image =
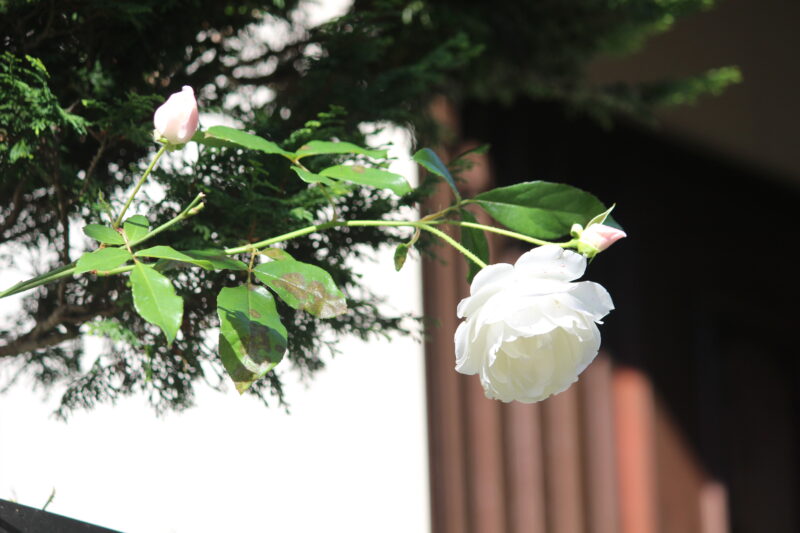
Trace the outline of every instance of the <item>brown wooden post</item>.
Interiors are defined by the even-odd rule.
[[[548,399],[542,403],[543,409],[543,426],[545,446],[547,499],[550,503],[548,509],[548,531],[552,533],[584,533],[582,470],[582,462],[580,445],[579,410],[579,400],[577,390],[574,386],[561,393]]]
[[[543,448],[541,424],[541,408],[539,404],[525,404],[514,402],[504,407],[505,416],[504,425],[506,447],[507,495],[509,533],[547,533]]]
[[[616,370],[613,382],[616,440],[618,444],[617,457],[620,497],[621,519],[621,533],[659,533],[656,488],[656,468],[654,422],[655,410],[651,383],[644,374],[631,368],[620,368]]]
[[[475,533],[490,532],[506,532],[505,500],[503,432],[501,413],[502,403],[487,399],[476,375],[468,378],[466,401],[467,452],[469,475],[469,505],[470,531]]]
[[[663,405],[657,405],[655,422],[656,426],[656,450],[658,474],[658,491],[661,533],[701,532],[700,500],[704,474],[694,454],[678,428]]]
[[[586,466],[585,470],[587,502],[587,533],[619,533],[619,505],[613,406],[612,390],[613,370],[610,358],[601,352],[594,362],[583,372],[578,385],[581,394],[584,434],[583,443]]]
[[[446,264],[430,259],[423,260],[424,315],[438,322],[426,329],[426,383],[428,414],[429,462],[431,481],[431,506],[432,530],[436,533],[463,533],[467,531],[467,488],[463,417],[463,377],[454,371],[454,343],[452,335],[456,327],[455,303],[460,295],[449,266],[461,258],[449,249],[442,247],[437,250],[437,254]],[[441,191],[433,199],[442,198]]]

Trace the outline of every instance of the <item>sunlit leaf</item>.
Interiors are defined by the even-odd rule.
[[[335,183],[332,179],[316,174],[304,169],[297,166],[291,166],[291,168],[298,176],[302,180],[307,183],[322,183],[331,186]]]
[[[351,143],[345,142],[333,142],[327,141],[313,140],[300,148],[296,153],[298,158],[326,154],[358,154],[367,156],[376,159],[386,159],[388,152],[385,150],[372,150],[363,148]]]
[[[124,240],[122,236],[119,232],[112,228],[107,226],[96,224],[89,224],[83,228],[83,233],[91,238],[105,244],[118,245],[124,244]]]
[[[269,154],[277,154],[282,155],[290,159],[294,158],[295,154],[282,149],[279,145],[273,142],[256,135],[234,128],[226,126],[211,126],[205,133],[205,138],[215,138],[230,142],[247,149],[256,150]]]
[[[132,259],[132,257],[128,250],[123,248],[102,248],[89,253],[83,254],[78,260],[76,264],[75,275],[91,271],[106,271],[114,269]]]
[[[149,223],[146,217],[139,215],[135,215],[130,217],[124,222],[123,227],[129,243],[137,241],[143,237],[146,236],[149,231]]]
[[[215,268],[212,262],[206,259],[195,257],[183,252],[176,250],[168,246],[161,245],[141,250],[135,253],[135,257],[148,257],[173,260],[196,265],[207,270],[214,270]]]
[[[228,148],[240,148],[238,144],[208,135],[206,131],[198,130],[193,136],[191,140],[208,147],[219,148],[223,147]]]
[[[161,328],[167,338],[169,346],[173,342],[182,321],[183,313],[183,299],[177,295],[173,286],[169,279],[161,274],[151,267],[137,262],[132,271],[130,277],[132,288],[134,306],[139,315],[147,321]]]
[[[277,261],[286,260],[292,260],[293,258],[289,253],[284,250],[280,248],[266,248],[261,250],[260,249],[260,253],[265,256]]]
[[[514,231],[542,239],[555,239],[569,234],[571,226],[577,223],[585,226],[589,220],[607,209],[594,195],[580,189],[564,184],[541,181],[532,181],[494,189],[477,195],[473,200],[496,220]]]
[[[586,225],[587,227],[593,224],[602,224],[616,228],[622,230],[622,227],[610,214],[616,206],[616,203],[610,207],[604,212],[597,215],[589,221]]]
[[[319,267],[291,259],[261,264],[253,270],[257,278],[274,290],[281,299],[293,308],[306,311],[321,318],[329,318],[346,312],[347,308],[345,297],[338,288],[328,272]]]
[[[380,188],[388,189],[400,196],[404,195],[412,191],[411,187],[403,176],[385,170],[368,167],[361,165],[337,165],[325,169],[319,173],[320,175],[337,179],[343,180],[361,185],[365,185]]]
[[[226,270],[247,271],[247,265],[243,262],[226,255],[224,251],[219,249],[205,249],[201,250],[187,250],[182,253],[196,260],[209,261],[215,270]]]

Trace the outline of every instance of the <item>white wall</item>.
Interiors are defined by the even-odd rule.
[[[290,415],[229,390],[225,395],[201,388],[196,408],[157,419],[142,396],[73,415],[66,424],[51,418],[57,397],[46,401],[25,382],[0,397],[0,498],[41,508],[54,488],[57,495],[47,510],[130,533],[283,532],[346,531],[350,533],[428,532],[429,528],[426,428],[422,345],[412,339],[396,337],[391,341],[365,343],[350,339],[341,345],[343,353],[317,374],[308,389],[287,374],[287,397],[292,406]],[[361,265],[365,283],[387,296],[396,312],[422,314],[419,264],[410,259],[402,273],[394,273],[391,250],[385,250],[378,262]],[[329,0],[309,8],[307,16],[314,24],[342,11],[349,1]],[[2,286],[9,286],[28,275],[5,271]],[[0,317],[9,315],[20,299],[7,299],[0,306]],[[401,153],[407,161],[408,141],[394,132]],[[408,164],[392,169],[408,176],[414,169]],[[1,385],[7,373],[0,372]]]
[[[0,398],[0,497],[35,507],[43,505],[54,487],[57,495],[47,510],[128,532],[161,532],[192,533],[234,531],[274,531],[423,532],[429,529],[423,362],[420,343],[397,337],[391,342],[362,343],[352,339],[342,344],[343,352],[315,377],[309,389],[293,381],[286,392],[292,405],[291,414],[264,406],[231,390],[223,395],[206,389],[201,392],[197,408],[157,420],[141,396],[73,416],[66,424],[49,417],[56,399],[43,403],[40,395],[23,384]],[[389,289],[390,302],[400,310],[421,312],[419,266],[413,262],[397,275],[391,265],[391,255],[384,253],[379,264],[367,265],[365,284]]]

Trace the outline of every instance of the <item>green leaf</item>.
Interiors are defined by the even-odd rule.
[[[406,261],[410,247],[407,243],[401,243],[396,247],[394,255],[394,264],[396,271],[400,271],[404,265]]]
[[[149,233],[149,223],[146,217],[139,215],[135,215],[128,218],[123,224],[123,228],[129,242],[133,242],[137,241]]]
[[[11,164],[22,158],[33,159],[34,155],[31,148],[25,139],[21,139],[21,140],[14,144],[14,145],[9,153],[9,160]]]
[[[296,153],[298,159],[304,157],[326,154],[356,154],[365,155],[371,158],[378,159],[385,159],[388,154],[387,150],[372,150],[363,148],[351,143],[345,142],[336,142],[313,140],[300,148]]]
[[[248,267],[244,262],[233,258],[225,254],[224,250],[218,249],[205,249],[201,250],[187,250],[182,253],[196,260],[209,261],[215,270],[225,270],[246,271]]]
[[[188,263],[196,265],[208,270],[223,270],[246,271],[248,267],[245,263],[226,255],[223,250],[217,249],[174,251],[176,254],[180,254],[180,257],[168,251],[157,249],[160,248],[170,248],[168,247],[152,247],[157,250],[148,249],[150,253],[164,255],[147,255],[153,257],[159,257],[161,260],[157,262],[156,267],[158,271],[165,271],[176,266],[176,262],[181,263]],[[172,256],[167,257],[168,254]]]
[[[89,224],[83,228],[84,234],[102,243],[114,245],[119,245],[124,244],[124,239],[117,231],[110,227],[97,224]]]
[[[277,144],[261,137],[241,130],[225,126],[213,126],[205,131],[205,138],[215,138],[230,142],[244,148],[261,151],[268,154],[279,154],[290,159],[295,158],[295,154],[284,150]]]
[[[611,211],[614,209],[615,205],[613,205],[603,212],[595,216],[588,222],[587,221],[586,227],[595,224],[603,224],[608,216],[609,216]]]
[[[312,212],[302,207],[295,207],[289,211],[290,216],[294,218],[308,222],[314,222],[314,216]]]
[[[586,225],[586,228],[593,224],[604,224],[622,230],[622,227],[610,214],[616,206],[616,204],[614,204],[602,213],[599,214],[592,218]]]
[[[496,220],[513,230],[534,237],[544,239],[555,239],[568,234],[573,223],[584,225],[596,215],[606,210],[605,206],[593,195],[580,189],[564,184],[541,181],[532,181],[494,189],[475,196],[473,202],[478,204]]]
[[[238,144],[213,137],[207,135],[207,131],[198,130],[193,136],[191,140],[209,147],[218,148],[224,147],[227,148],[239,148]]]
[[[172,344],[182,321],[183,313],[183,299],[177,295],[173,286],[169,279],[161,274],[151,267],[138,262],[131,273],[130,277],[132,288],[134,306],[139,315],[147,321],[161,328],[168,340],[168,345]]]
[[[135,253],[135,257],[149,257],[172,260],[196,265],[208,270],[215,270],[214,264],[209,260],[193,256],[183,252],[176,250],[168,246],[161,245],[141,250]]]
[[[485,263],[489,264],[490,258],[488,242],[484,231],[474,228],[460,227],[460,240],[463,245]],[[467,282],[471,282],[474,276],[482,269],[471,260],[467,260],[468,268]],[[470,212],[465,209],[460,209],[459,212],[462,220],[473,223],[477,223],[475,216]]]
[[[284,250],[280,248],[267,248],[260,250],[261,254],[267,257],[277,261],[288,260],[293,260],[293,257],[289,253]]]
[[[320,267],[291,259],[287,259],[258,265],[254,270],[256,277],[275,291],[282,300],[295,309],[304,310],[321,318],[329,318],[347,312],[347,307],[345,297],[335,284],[329,273]]]
[[[365,185],[380,188],[390,189],[400,197],[412,191],[411,187],[405,179],[400,175],[385,170],[366,167],[362,165],[337,165],[325,169],[319,173],[320,175],[347,181],[361,185]]]
[[[131,254],[125,248],[102,248],[89,253],[84,254],[77,260],[75,274],[76,275],[91,271],[106,271],[111,270],[119,266],[132,259]]]
[[[224,366],[240,394],[280,362],[288,346],[288,337],[286,329],[280,321],[273,296],[263,287],[255,286],[223,287],[217,298],[217,312],[220,320],[219,351]]]
[[[322,183],[331,186],[336,183],[330,179],[311,172],[297,166],[291,166],[291,168],[304,182],[312,184],[317,183]]]
[[[460,199],[461,197],[456,185],[455,181],[448,168],[431,148],[424,148],[413,154],[413,160],[422,166],[430,172],[444,178],[453,191],[456,199]]]

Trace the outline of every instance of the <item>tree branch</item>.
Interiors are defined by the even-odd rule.
[[[88,168],[85,174],[83,183],[79,194],[73,201],[81,200],[84,195],[87,191],[90,180],[95,171],[98,164],[103,154],[108,146],[108,136],[103,132],[101,135],[100,144],[97,151],[92,159]]]
[[[22,200],[22,195],[28,178],[25,176],[20,180],[15,189],[11,201],[13,207],[8,216],[4,218],[2,224],[0,224],[0,242],[3,242],[2,235],[15,224],[22,210],[23,203]]]
[[[79,326],[84,323],[96,317],[111,317],[118,309],[114,307],[95,309],[81,306],[65,305],[56,308],[45,320],[39,322],[27,333],[15,339],[0,347],[0,357],[14,356],[24,353],[42,349],[57,345],[65,341],[76,338],[80,335]],[[62,332],[55,330],[58,325],[69,325],[66,332]]]
[[[72,328],[63,333],[54,331],[47,335],[35,338],[24,336],[4,346],[0,346],[0,357],[15,356],[24,353],[42,349],[57,345],[63,342],[77,338],[80,334],[79,328]]]

